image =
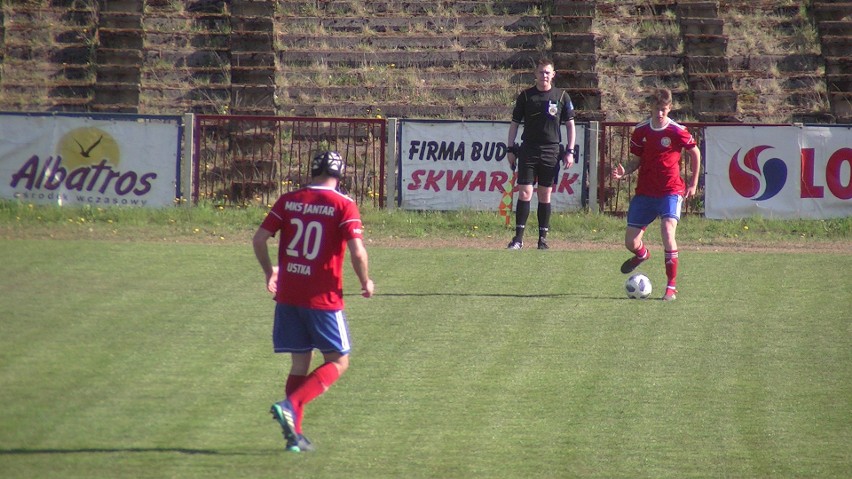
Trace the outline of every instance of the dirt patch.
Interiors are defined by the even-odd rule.
[[[11,240],[37,239],[42,240],[93,240],[119,242],[131,242],[197,244],[249,244],[254,231],[215,231],[204,229],[189,232],[155,228],[138,227],[110,228],[69,225],[62,226],[22,227],[0,224],[0,239]],[[805,239],[769,241],[752,240],[747,242],[731,240],[717,240],[705,243],[697,243],[681,240],[679,244],[679,251],[726,252],[780,252],[784,253],[805,252],[852,254],[852,241],[817,241]],[[369,237],[365,239],[367,246],[395,248],[421,249],[448,248],[500,250],[506,248],[508,238],[492,236],[468,237],[432,237],[414,238],[392,237]],[[595,241],[571,241],[560,238],[549,240],[550,249],[556,251],[624,251],[624,246],[619,242]],[[526,248],[536,249],[536,242],[527,242]],[[658,243],[651,243],[652,248],[662,248]]]
[[[801,252],[820,252],[829,253],[852,254],[852,243],[846,242],[813,242],[804,240],[800,242],[754,243],[721,242],[696,244],[680,241],[679,246],[679,251],[725,252],[780,252],[784,253]],[[417,249],[436,248],[465,248],[488,249],[505,249],[509,240],[493,238],[395,238],[368,238],[366,242],[368,246]],[[549,241],[550,250],[561,251],[591,251],[624,250],[622,243],[594,242],[585,241],[577,242],[561,241]],[[535,242],[526,244],[527,248],[535,248]]]

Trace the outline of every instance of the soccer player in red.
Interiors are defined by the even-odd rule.
[[[620,164],[612,171],[612,178],[618,180],[638,170],[637,187],[628,209],[625,247],[635,255],[622,264],[620,272],[628,274],[651,256],[642,239],[647,226],[657,218],[661,218],[661,234],[664,248],[667,285],[663,300],[668,301],[676,299],[676,281],[678,266],[678,248],[676,240],[676,230],[679,220],[683,200],[696,194],[699,179],[700,151],[693,137],[685,127],[668,118],[672,105],[672,95],[669,89],[657,89],[651,99],[651,116],[633,129],[630,146],[631,158],[626,166]],[[692,177],[687,187],[680,173],[680,163],[682,150],[689,159]]]
[[[270,411],[281,426],[289,452],[312,451],[313,446],[302,433],[302,420],[305,406],[328,389],[348,369],[350,346],[348,327],[343,310],[342,274],[345,252],[348,247],[352,266],[360,282],[362,296],[369,298],[373,295],[374,285],[368,274],[368,256],[363,241],[360,214],[355,201],[336,190],[345,168],[343,158],[336,152],[323,152],[314,157],[311,164],[312,181],[307,187],[281,195],[263,221],[253,237],[254,253],[265,275],[268,292],[273,293],[276,303],[273,330],[273,344],[275,353],[290,353],[292,358],[290,371],[285,384],[285,399],[272,405]],[[277,266],[272,266],[267,241],[280,232]],[[323,363],[311,372],[310,368],[314,348],[322,353]]]

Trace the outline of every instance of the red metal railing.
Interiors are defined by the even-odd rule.
[[[611,178],[611,172],[619,163],[626,164],[630,158],[630,136],[636,123],[624,122],[602,122],[599,148],[600,160],[598,164],[598,201],[601,212],[620,216],[625,215],[635,188],[636,175],[631,175],[620,181],[616,181]],[[703,138],[704,128],[712,123],[680,123],[689,129],[698,144],[702,154],[701,171],[696,196],[689,199],[684,203],[683,214],[704,214],[704,145]],[[688,181],[692,175],[688,163],[681,159],[681,175]]]
[[[384,119],[305,118],[295,117],[196,115],[195,120],[193,164],[193,202],[206,201],[221,205],[271,205],[280,194],[305,186],[310,182],[310,160],[318,151],[337,150],[346,160],[346,171],[340,188],[354,198],[359,205],[368,204],[381,208],[385,206],[385,163],[386,123]]]

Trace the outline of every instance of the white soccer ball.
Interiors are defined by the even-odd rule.
[[[643,274],[635,274],[630,276],[625,283],[625,288],[627,295],[630,299],[643,299],[648,297],[652,292],[652,285],[648,277]]]

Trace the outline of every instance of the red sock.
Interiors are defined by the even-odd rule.
[[[285,396],[289,397],[291,395],[304,383],[308,376],[290,374],[287,378],[285,386]]]
[[[648,251],[643,242],[641,242],[639,248],[633,253],[637,256],[635,257],[642,259],[646,259],[648,252]]]
[[[311,401],[322,394],[338,379],[340,375],[336,365],[332,362],[328,362],[319,367],[307,376],[301,385],[291,394],[287,396],[293,407],[296,417],[295,424],[297,433],[301,434],[301,425],[304,407]]]
[[[289,374],[285,386],[285,396],[289,398],[306,381],[308,376]],[[294,421],[296,425],[296,433],[301,433],[301,410],[298,412],[294,411],[296,414]]]
[[[675,288],[678,266],[678,250],[673,250],[671,251],[665,251],[665,265],[666,273],[668,281],[668,287]]]

